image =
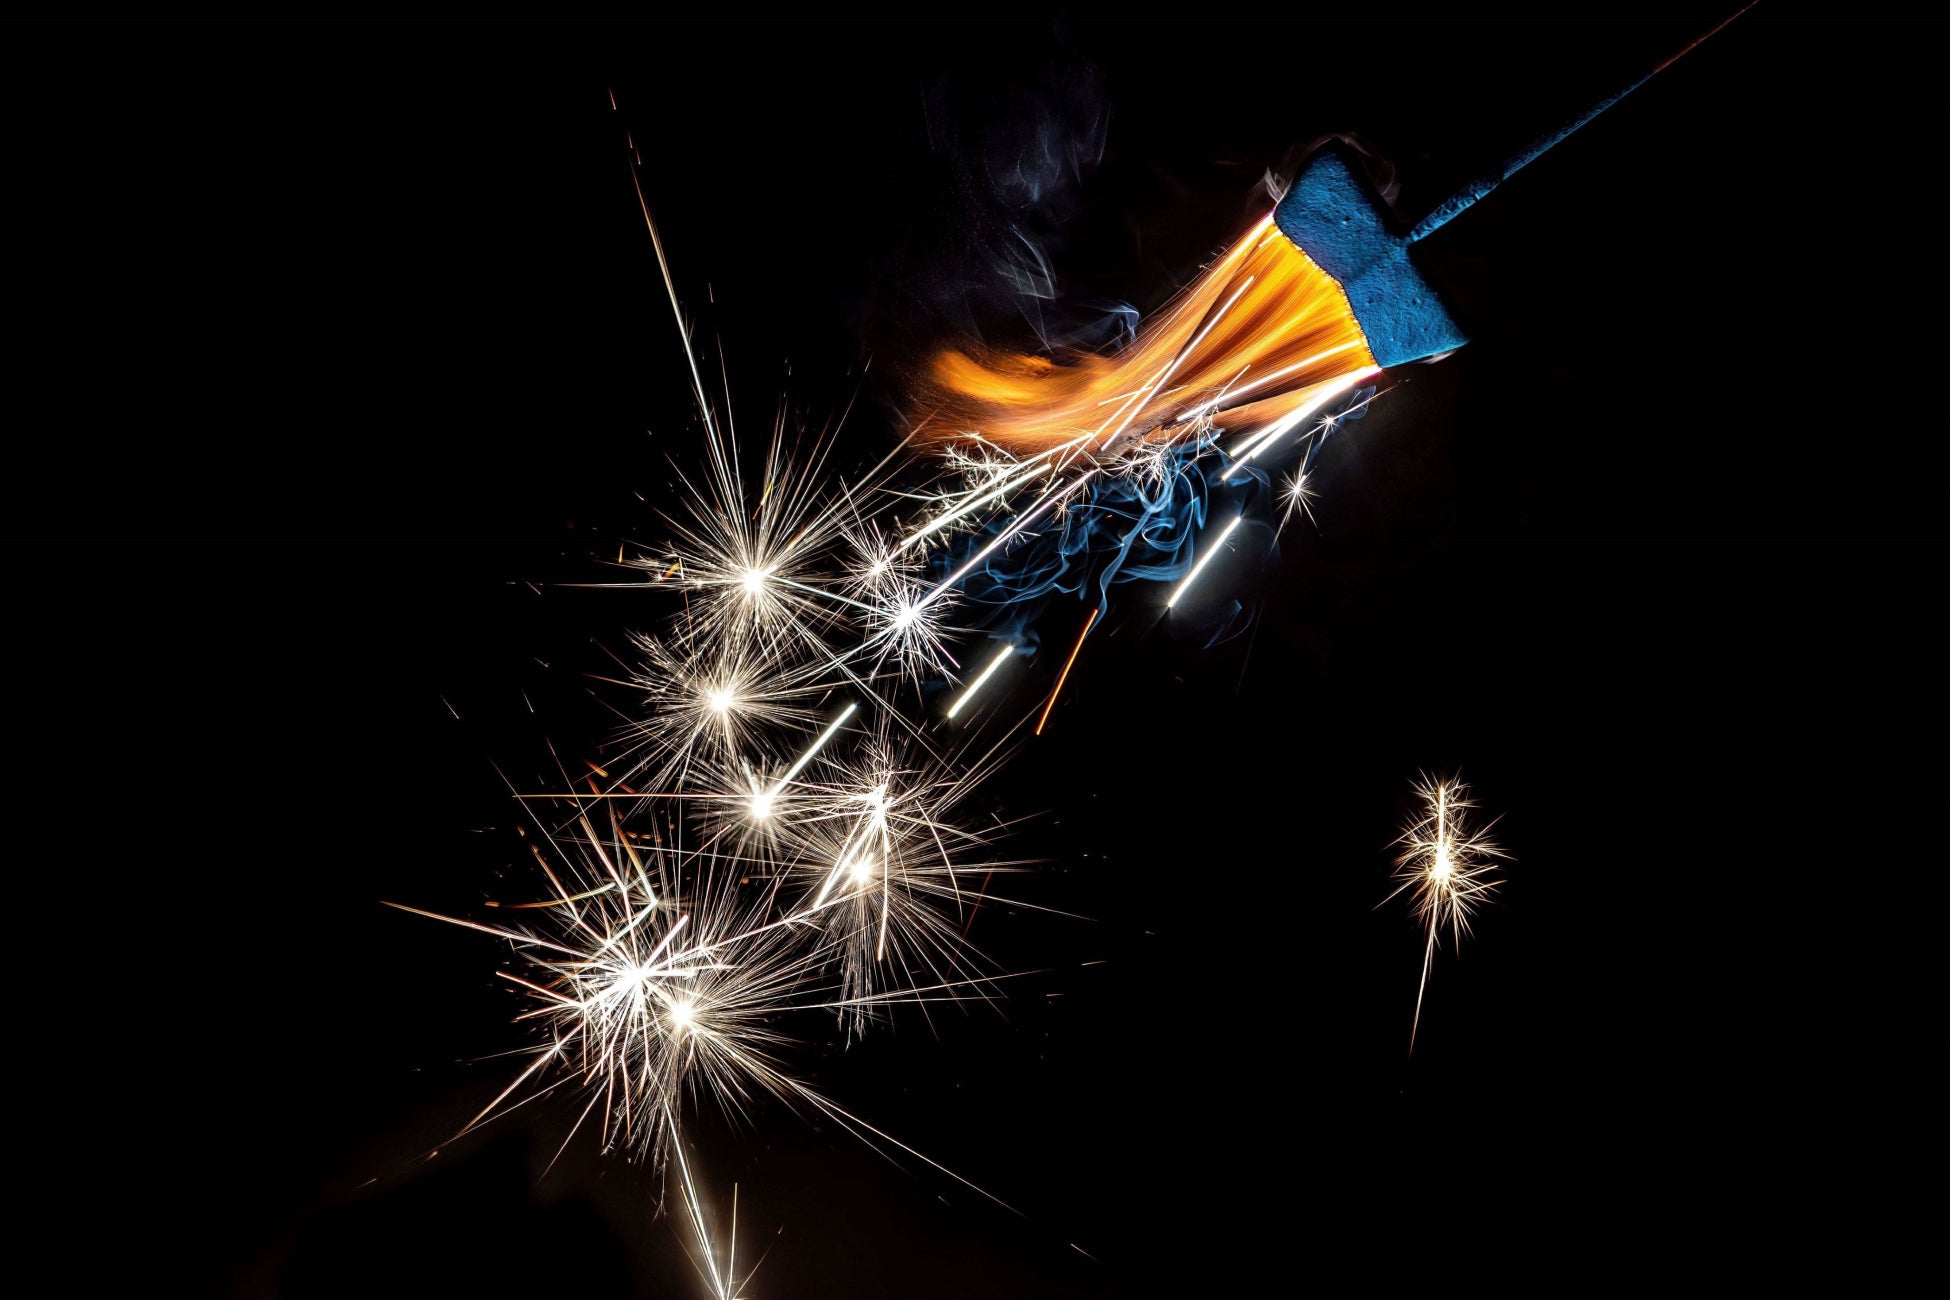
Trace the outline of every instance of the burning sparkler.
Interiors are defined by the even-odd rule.
[[[830,429],[804,446],[789,439],[782,412],[752,474],[708,395],[661,239],[631,171],[681,338],[706,449],[703,475],[679,473],[684,497],[667,546],[621,560],[638,580],[608,585],[670,591],[684,603],[659,636],[640,638],[628,682],[643,694],[644,721],[628,735],[630,767],[607,788],[529,796],[548,897],[505,907],[523,919],[497,925],[421,912],[505,940],[521,968],[500,973],[533,1003],[520,1016],[542,1030],[528,1064],[467,1126],[486,1123],[526,1086],[533,1097],[573,1084],[588,1095],[564,1145],[594,1116],[605,1143],[675,1172],[716,1300],[739,1293],[734,1238],[718,1251],[679,1131],[688,1103],[739,1113],[763,1095],[816,1109],[878,1147],[918,1154],[820,1095],[790,1073],[791,1021],[808,1012],[836,1012],[851,1038],[880,1006],[988,997],[991,981],[967,941],[967,914],[986,892],[965,885],[988,840],[954,823],[953,810],[998,761],[998,747],[967,764],[937,753],[885,685],[941,683],[961,674],[949,612],[1016,607],[1059,594],[1096,598],[1041,710],[1040,732],[1118,582],[1173,582],[1163,607],[1175,608],[1253,510],[1273,499],[1283,523],[1309,507],[1315,458],[1340,422],[1360,416],[1383,369],[1446,352],[1464,338],[1407,250],[1617,97],[1400,234],[1340,153],[1317,154],[1278,203],[1117,353],[1048,359],[970,348],[937,356],[918,442],[939,452],[946,473],[911,491],[892,492],[896,456],[829,490]],[[1467,820],[1473,806],[1461,781],[1423,781],[1394,876],[1427,936],[1410,1047],[1440,932],[1459,943],[1476,908],[1495,890],[1500,848]],[[1031,638],[991,629],[1003,643],[945,711],[954,720]],[[874,501],[923,502],[920,519],[873,513]],[[1297,464],[1276,495],[1270,467],[1283,455]]]
[[[706,1277],[719,1300],[736,1294],[735,1252],[715,1245],[681,1135],[682,1115],[699,1102],[738,1115],[762,1097],[818,1110],[879,1148],[926,1158],[837,1106],[791,1072],[792,1025],[808,1013],[836,1013],[849,1040],[891,1005],[990,999],[995,979],[968,942],[968,919],[1002,864],[987,858],[988,837],[957,824],[953,811],[1001,759],[998,745],[971,761],[938,753],[885,690],[886,682],[939,680],[958,665],[948,613],[1098,583],[1102,595],[1065,658],[1036,727],[1041,731],[1116,580],[1175,578],[1174,605],[1245,519],[1245,502],[1189,558],[1213,492],[1267,479],[1253,461],[1293,438],[1305,463],[1376,368],[1340,293],[1266,219],[1119,363],[1066,378],[1035,366],[982,412],[982,432],[946,444],[947,480],[915,493],[891,493],[889,463],[826,490],[827,437],[794,449],[780,420],[751,478],[727,422],[718,420],[684,337],[707,452],[703,476],[679,475],[686,501],[671,522],[671,545],[623,560],[641,579],[612,586],[667,590],[683,600],[660,635],[640,637],[626,683],[642,693],[643,721],[626,735],[630,765],[606,788],[528,796],[547,897],[506,907],[525,919],[500,925],[438,916],[508,942],[521,967],[501,973],[532,1002],[520,1017],[542,1030],[529,1062],[467,1127],[476,1127],[523,1100],[566,1088],[586,1095],[563,1146],[592,1121],[605,1145],[675,1173]],[[1013,638],[999,647],[946,710],[955,718],[1017,651]],[[916,521],[868,511],[874,499],[925,503]],[[1153,371],[1136,387],[1105,395],[1134,366]]]
[[[1446,928],[1457,945],[1469,932],[1469,919],[1501,883],[1495,876],[1496,862],[1508,857],[1488,835],[1494,821],[1478,830],[1469,825],[1469,814],[1478,806],[1468,798],[1468,786],[1459,779],[1420,778],[1414,787],[1420,808],[1397,842],[1403,847],[1393,877],[1399,883],[1383,904],[1408,891],[1412,915],[1428,934],[1409,1041],[1412,1050],[1437,937]]]
[[[519,1017],[542,1030],[524,1068],[468,1125],[470,1130],[526,1099],[565,1089],[586,1094],[563,1145],[592,1122],[604,1144],[674,1173],[714,1296],[736,1294],[735,1253],[715,1244],[681,1134],[682,1115],[699,1102],[738,1115],[762,1097],[819,1110],[879,1148],[918,1154],[824,1098],[791,1072],[792,1025],[808,1013],[836,1013],[849,1040],[891,1005],[990,999],[995,978],[968,943],[968,919],[1005,863],[988,859],[988,837],[956,823],[954,810],[1001,759],[999,745],[971,760],[940,755],[884,691],[886,681],[939,679],[958,664],[946,615],[1048,541],[1086,556],[1112,546],[1136,577],[1181,576],[1180,595],[1244,518],[1235,513],[1191,566],[1146,563],[1149,549],[1187,544],[1218,476],[1261,474],[1245,462],[1282,435],[1302,430],[1374,370],[1333,312],[1260,339],[1246,324],[1269,310],[1267,294],[1294,292],[1304,267],[1264,224],[1214,272],[1210,309],[1179,308],[1143,352],[1161,371],[1088,428],[1037,439],[1025,425],[949,444],[945,485],[891,495],[885,462],[851,486],[824,487],[827,438],[795,451],[779,421],[752,478],[690,363],[707,452],[703,476],[679,475],[686,495],[668,546],[623,559],[643,586],[683,597],[667,629],[634,641],[640,658],[625,680],[642,694],[644,720],[626,735],[630,765],[606,788],[528,796],[547,896],[502,909],[523,919],[501,925],[437,916],[508,942],[520,966],[500,973],[532,1003]],[[1218,388],[1202,382],[1226,346],[1278,363],[1267,379],[1242,382],[1240,364]],[[1017,651],[1013,640],[998,648],[946,710],[954,718]],[[1241,446],[1210,456],[1227,419],[1261,420]],[[1041,714],[1045,722],[1102,607],[1091,611]],[[918,522],[868,512],[874,498],[925,504]],[[1151,503],[1126,519],[1122,541],[1099,530],[1132,499]]]

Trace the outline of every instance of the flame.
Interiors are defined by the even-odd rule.
[[[1112,355],[1084,354],[1057,360],[978,348],[944,350],[933,359],[929,377],[938,409],[923,422],[923,433],[938,438],[976,436],[1020,452],[1088,438],[1090,450],[1102,451],[1122,441],[1174,441],[1209,420],[1224,425],[1277,420],[1299,410],[1325,386],[1375,368],[1374,358],[1342,288],[1275,227],[1270,213],[1188,287],[1125,348]]]

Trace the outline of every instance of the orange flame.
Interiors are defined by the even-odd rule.
[[[1113,355],[1082,354],[1058,361],[984,349],[942,351],[932,361],[930,378],[938,409],[922,423],[925,435],[940,438],[979,436],[1021,453],[1075,440],[1099,451],[1130,440],[1169,441],[1183,436],[1208,417],[1226,427],[1279,419],[1300,410],[1323,386],[1375,368],[1371,352],[1341,287],[1275,227],[1269,214],[1140,331],[1132,343]]]

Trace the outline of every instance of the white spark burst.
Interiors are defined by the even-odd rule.
[[[1468,934],[1470,917],[1500,884],[1495,875],[1497,861],[1508,857],[1488,835],[1495,821],[1478,830],[1470,826],[1470,812],[1478,806],[1468,797],[1468,786],[1460,780],[1423,777],[1414,786],[1421,807],[1397,841],[1402,847],[1393,878],[1399,882],[1383,903],[1408,891],[1412,915],[1428,934],[1411,1031],[1411,1051],[1416,1034],[1432,958],[1439,934],[1446,928],[1457,945]]]
[[[783,665],[755,654],[748,640],[705,646],[638,635],[632,638],[642,658],[630,676],[647,706],[644,719],[628,729],[633,775],[650,790],[682,789],[695,768],[768,755],[779,733],[805,727],[818,718],[812,704],[832,687],[819,665]]]

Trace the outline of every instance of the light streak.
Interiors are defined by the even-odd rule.
[[[1260,452],[1284,436],[1335,398],[1350,390],[1363,381],[1380,373],[1379,368],[1370,366],[1325,384],[1311,395],[1295,410],[1253,435],[1233,455],[1234,469],[1247,464]]]
[[[1098,617],[1099,609],[1093,607],[1057,680],[1035,729],[1035,734],[1040,735],[1057,700],[1078,655],[1084,640]]]
[[[968,702],[981,688],[1016,652],[1014,645],[1004,644],[981,673],[964,689],[947,711],[946,717],[953,719]]]
[[[1165,382],[1206,338],[1250,287],[1256,277],[1248,275],[1239,287],[1211,317],[1193,338],[1179,350],[1171,362],[1143,394],[1147,397],[1160,390]],[[1108,450],[1136,417],[1139,409],[1133,408],[1116,430],[1104,438],[1097,450]]]
[[[844,709],[778,781],[771,792],[774,797],[796,778],[820,751],[857,711],[857,703],[850,702]]]
[[[1013,474],[991,489],[972,496],[960,505],[936,517],[901,541],[895,549],[900,552],[978,509],[1007,495],[1045,471],[1039,468],[1043,462],[1088,440],[1091,435],[1083,435],[1049,449],[1019,464],[1024,467],[1020,473]]]
[[[1098,471],[1093,468],[1082,473],[1060,492],[1046,497],[1037,505],[999,533],[986,545],[953,573],[934,588],[921,602],[923,607],[957,584],[992,554],[1027,528],[1042,511],[1061,501],[1096,475]]]
[[[1231,534],[1244,516],[1235,516],[1220,532],[1214,541],[1197,560],[1173,590],[1166,603],[1166,608],[1170,609],[1187,591],[1213,557],[1220,551]]]

